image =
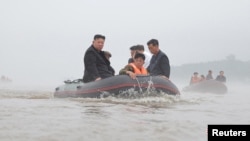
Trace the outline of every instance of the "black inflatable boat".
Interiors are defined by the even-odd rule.
[[[183,89],[184,92],[190,92],[207,93],[223,94],[227,93],[228,90],[226,85],[222,82],[221,82],[214,80],[205,80],[198,83],[194,84],[193,84],[189,86],[187,86],[184,88]]]
[[[132,89],[134,93],[142,94],[147,92],[162,93],[172,95],[176,95],[180,94],[179,90],[178,89],[175,84],[174,84],[169,80],[161,76],[139,76],[138,75],[136,79],[131,79],[129,76],[125,75],[118,75],[111,77],[97,81],[87,83],[83,83],[80,79],[72,81],[64,81],[65,84],[60,86],[56,88],[54,93],[54,97],[62,98],[67,97],[80,97],[99,98],[101,97],[110,95],[115,96],[123,95],[130,92],[128,91]]]

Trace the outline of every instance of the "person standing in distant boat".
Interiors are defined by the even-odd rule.
[[[109,66],[110,65],[107,60],[105,56],[104,51],[102,51],[104,44],[105,40],[105,36],[98,34],[97,33],[94,37],[94,39],[91,46],[86,50],[84,57],[84,64],[85,70],[84,68],[83,82],[87,83],[88,82],[95,81],[114,76],[114,72],[113,71]]]
[[[151,75],[155,76],[156,75],[164,76],[165,78],[169,79],[170,75],[170,67],[169,60],[166,54],[162,52],[159,48],[159,43],[157,39],[152,39],[147,42],[147,43],[149,51],[153,54],[152,58],[151,58],[149,66],[148,65],[147,69],[150,74]]]
[[[201,79],[200,78],[198,75],[199,73],[198,72],[194,72],[193,75],[190,80],[190,85],[196,84],[200,82]]]
[[[212,75],[212,70],[209,70],[207,76],[206,75],[206,80],[209,80],[214,79]]]
[[[217,81],[224,82],[225,84],[226,80],[226,77],[224,75],[224,71],[220,71],[218,76],[216,78]]]
[[[202,81],[206,80],[206,79],[204,75],[200,75],[200,81]]]

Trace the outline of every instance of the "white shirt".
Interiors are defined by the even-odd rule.
[[[145,50],[143,54],[145,55],[145,62],[143,66],[145,67],[143,68],[147,68],[149,66],[152,55],[152,53],[151,55],[148,51],[147,53]]]

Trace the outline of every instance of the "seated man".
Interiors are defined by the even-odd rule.
[[[150,63],[147,69],[149,71],[150,75],[157,76],[163,76],[165,78],[169,79],[170,75],[170,67],[169,60],[166,54],[162,52],[159,48],[159,44],[158,40],[154,39],[152,39],[147,42],[148,48],[153,55],[150,61]]]
[[[220,71],[218,76],[216,78],[217,81],[224,82],[225,84],[226,80],[226,77],[224,75],[224,71]]]
[[[113,71],[110,67],[110,63],[109,65],[108,62],[105,56],[104,51],[102,51],[104,44],[105,40],[105,36],[98,34],[94,36],[94,39],[91,46],[86,50],[84,57],[84,66],[85,70],[84,71],[83,82],[88,82],[100,80],[109,77],[114,76],[114,72]]]
[[[200,81],[202,81],[206,80],[206,79],[204,75],[200,75]]]
[[[135,79],[138,74],[146,75],[148,74],[147,70],[143,67],[145,60],[145,55],[141,53],[136,53],[133,59],[134,59],[133,63],[130,63],[124,67],[124,68],[120,70],[119,74],[122,75],[126,74],[130,76],[133,79]]]
[[[199,83],[201,79],[200,78],[198,75],[198,72],[194,72],[193,75],[190,80],[190,85],[194,84]]]
[[[206,75],[206,80],[208,80],[213,79],[212,72],[212,70],[209,70],[207,76]]]

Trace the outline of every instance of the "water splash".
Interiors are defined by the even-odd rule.
[[[180,100],[180,96],[178,95],[176,96],[167,94],[163,92],[150,92],[148,91],[144,93],[139,93],[139,92],[134,90],[134,88],[132,88],[122,92],[118,95],[111,94],[106,92],[103,92],[103,95],[107,95],[100,98],[71,98],[71,100],[86,103],[97,103],[116,104],[120,104],[134,106],[138,105],[155,108],[164,108],[169,107],[174,104],[179,102]]]

